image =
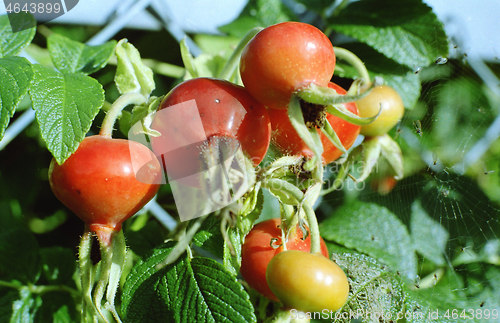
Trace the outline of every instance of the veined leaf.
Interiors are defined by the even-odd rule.
[[[33,73],[31,65],[27,59],[19,57],[6,57],[4,58],[0,58],[0,139],[2,138],[11,118],[14,114],[20,102],[27,92],[29,88]]]
[[[64,162],[76,149],[89,130],[93,121],[104,101],[104,93],[101,85],[96,80],[81,73],[62,73],[47,67],[39,65],[33,65],[34,74],[30,94],[38,123],[40,127],[42,137],[46,143],[48,149],[60,164]]]
[[[81,72],[85,74],[91,74],[104,67],[113,53],[117,41],[110,41],[98,46],[89,46],[79,42],[70,39],[64,36],[57,34],[52,34],[47,41],[47,46],[54,66],[61,72]]]

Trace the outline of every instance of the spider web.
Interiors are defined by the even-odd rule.
[[[368,180],[368,184],[354,182],[348,178],[342,193],[326,195],[319,209],[323,216],[328,216],[335,208],[350,199],[357,199],[385,206],[407,225],[411,234],[416,204],[440,229],[445,238],[442,252],[443,263],[430,265],[428,257],[417,250],[418,262],[416,288],[424,289],[431,299],[448,299],[445,308],[470,311],[469,316],[481,321],[480,314],[491,313],[495,309],[499,311],[500,292],[498,285],[500,258],[500,118],[500,97],[499,80],[492,71],[497,67],[498,61],[486,62],[469,58],[466,53],[460,52],[460,46],[454,45],[449,59],[438,60],[434,66],[416,70],[422,82],[421,96],[413,109],[406,110],[403,120],[391,133],[402,149],[405,162],[405,178],[397,183],[389,193],[382,191],[376,184],[391,173],[387,163],[382,161]],[[444,238],[436,236],[436,241]]]

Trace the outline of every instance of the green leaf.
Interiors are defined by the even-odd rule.
[[[190,51],[189,47],[187,43],[186,38],[185,38],[181,40],[180,45],[180,50],[182,61],[184,65],[187,72],[187,73],[186,77],[191,78],[195,78],[199,77],[199,74],[195,65],[194,64],[194,58]]]
[[[437,104],[434,108],[432,127],[430,132],[432,139],[429,143],[442,163],[446,165],[462,164],[464,158],[464,154],[469,151],[476,142],[485,136],[489,124],[489,120],[493,120],[498,114],[498,105],[490,105],[484,92],[485,84],[476,79],[462,75],[459,77],[450,79],[439,87],[439,91],[432,94],[431,98],[435,99]],[[442,138],[447,138],[446,142],[443,142]],[[464,142],[463,138],[470,138]]]
[[[254,313],[254,309],[247,293],[235,277],[225,270],[223,266],[209,258],[196,257],[189,260],[184,260],[177,265],[178,269],[177,271],[178,277],[176,295],[183,295],[174,299],[174,312],[176,321],[183,322],[197,322],[201,321],[210,322],[228,321],[237,322],[256,322],[256,318]]]
[[[40,253],[42,265],[42,271],[43,275],[48,282],[52,284],[72,284],[72,277],[76,268],[75,262],[76,263],[75,255],[71,249],[57,246],[40,249]]]
[[[104,93],[102,87],[96,80],[81,73],[62,73],[40,65],[33,65],[34,76],[30,90],[30,94],[42,137],[46,143],[48,148],[59,164],[63,163],[76,149],[90,128],[93,121],[104,101]]]
[[[404,301],[406,309],[406,313],[405,313],[408,317],[410,322],[420,323],[436,321],[446,323],[458,322],[455,320],[450,320],[443,317],[443,316],[447,308],[442,308],[442,304],[441,304],[435,300],[434,301],[427,295],[427,291],[421,292],[409,289],[405,289],[405,296]],[[448,307],[450,310],[457,307]],[[440,305],[440,308],[436,307]]]
[[[4,280],[19,280],[25,283],[35,283],[40,273],[39,252],[39,247],[35,237],[24,224],[7,212],[3,208],[0,217],[0,277]]]
[[[247,31],[253,28],[261,26],[259,20],[255,17],[250,16],[242,14],[239,18],[228,24],[221,26],[218,28],[221,32],[225,33],[230,36],[235,37],[243,37]]]
[[[81,72],[85,74],[91,74],[104,67],[113,53],[117,41],[110,41],[98,46],[89,46],[79,42],[70,39],[64,36],[55,33],[47,38],[47,47],[54,65],[60,72]]]
[[[229,228],[227,232],[227,236],[229,241],[224,240],[223,257],[223,262],[224,268],[234,276],[238,275],[241,263],[241,250],[243,237],[238,229]]]
[[[326,10],[327,10],[332,7],[332,1],[330,0],[298,0],[296,1],[307,7],[309,10],[321,13]]]
[[[411,224],[410,224],[412,240],[416,250],[418,252],[437,265],[445,265],[445,249],[449,235],[446,229],[439,223],[430,217],[423,208],[420,200],[415,200],[412,205]]]
[[[420,95],[421,89],[421,85],[419,77],[413,70],[406,66],[399,64],[395,61],[386,57],[365,44],[361,43],[348,43],[341,46],[345,48],[359,56],[365,65],[369,72],[370,78],[381,77],[386,85],[390,86],[396,90],[401,97],[406,108],[410,109],[414,107]],[[358,76],[356,69],[348,65],[342,61],[338,61],[336,65],[335,75],[348,78],[357,78]]]
[[[324,239],[329,241],[333,241],[346,247],[365,253],[390,266],[392,270],[398,271],[408,279],[413,280],[416,278],[416,256],[412,245],[410,236],[405,226],[394,214],[384,207],[372,203],[354,202],[350,204],[342,206],[320,225],[320,230]]]
[[[459,313],[464,309],[475,307],[476,309],[480,304],[473,306],[470,302],[471,298],[468,298],[461,278],[454,271],[448,271],[441,279],[437,285],[430,288],[417,289],[410,286],[405,286],[405,297],[404,301],[407,314],[414,313],[414,317],[410,316],[412,322],[457,322],[457,319],[452,319],[451,312],[455,308]],[[477,320],[463,320],[463,322],[474,322]],[[448,309],[449,317],[444,316]]]
[[[337,248],[333,248],[329,244],[329,249],[332,254],[332,260],[338,264],[344,271],[347,275],[350,287],[349,297],[346,303],[340,310],[336,317],[343,317],[340,315],[348,315],[347,317],[354,318],[353,313],[360,314],[358,318],[363,320],[363,322],[379,322],[379,317],[372,317],[370,320],[370,315],[380,315],[384,313],[391,315],[402,311],[404,295],[403,290],[403,283],[399,276],[388,270],[387,267],[379,263],[373,258],[361,254],[343,251]]]
[[[229,24],[219,27],[219,30],[232,36],[242,37],[251,29],[255,27],[265,27],[285,21],[296,20],[294,15],[281,0],[257,0],[255,1],[249,1],[238,18]]]
[[[239,37],[223,36],[218,35],[200,34],[196,34],[193,39],[202,51],[204,53],[213,55],[217,55],[221,54],[225,57],[229,56],[234,49],[239,43]]]
[[[164,261],[173,248],[174,243],[169,243],[154,249],[147,258],[138,262],[132,269],[125,282],[121,298],[121,310],[126,322],[173,322],[173,313],[171,309],[171,295],[176,297],[173,284],[170,284],[171,281],[169,273],[173,273],[175,278],[175,264],[157,271],[156,266]]]
[[[122,293],[122,311],[127,322],[169,322],[174,320],[178,322],[193,322],[201,320],[207,322],[231,321],[236,322],[255,322],[254,310],[247,293],[235,277],[225,270],[223,266],[212,259],[196,257],[191,259],[181,258],[177,262],[158,271],[157,266],[164,261],[172,249],[174,244],[170,243],[154,250],[150,257],[136,264],[128,276]]]
[[[76,312],[76,305],[73,298],[66,293],[62,292],[53,292],[51,293],[46,293],[42,294],[42,303],[40,308],[37,313],[35,322],[39,322],[41,323],[48,322],[61,323],[78,322]]]
[[[36,28],[34,27],[23,30],[17,32],[13,32],[10,23],[8,15],[0,15],[0,57],[3,57],[12,55],[16,55],[21,49],[30,44],[35,34]],[[19,19],[25,19],[28,21],[33,22],[34,18],[29,14],[18,14]]]
[[[409,0],[405,1],[393,0],[365,0],[351,3],[329,21],[331,27],[336,31],[365,43],[386,56],[401,64],[414,68],[427,66],[435,62],[438,58],[448,56],[447,38],[442,25],[430,8],[420,0]]]
[[[196,233],[193,237],[192,242],[195,245],[202,248],[210,253],[217,258],[222,259],[223,253],[224,240],[221,233],[221,226],[220,217],[213,216],[208,218],[204,221],[202,226]]]
[[[120,94],[135,92],[143,94],[145,96],[149,96],[155,87],[152,70],[141,61],[140,53],[132,44],[128,43],[126,39],[121,39],[116,46],[115,51],[117,58],[117,68],[115,78],[115,82]]]
[[[218,54],[214,55],[210,54],[202,53],[192,60],[193,68],[196,73],[196,77],[215,77],[220,74],[224,67],[227,59],[221,55]],[[191,73],[193,72],[190,72],[190,76],[194,76]],[[189,70],[186,65],[187,70]]]
[[[124,227],[124,233],[126,237],[127,245],[134,253],[142,257],[148,254],[156,247],[162,244],[166,235],[164,227],[160,225],[155,221],[148,221],[144,226],[138,230],[133,230],[127,226]]]
[[[11,118],[14,114],[21,101],[25,96],[29,88],[33,73],[31,65],[27,59],[19,57],[6,57],[4,58],[0,58],[0,139],[2,138]]]

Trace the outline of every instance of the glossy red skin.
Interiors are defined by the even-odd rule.
[[[291,124],[286,110],[269,110],[269,115],[271,120],[272,130],[272,141],[281,153],[289,155],[300,155],[310,157],[314,155],[310,148],[304,143]],[[360,132],[360,127],[333,115],[327,113],[327,120],[336,132],[345,148],[348,149],[352,146]],[[324,151],[322,155],[324,165],[328,164],[341,156],[342,152],[332,144],[328,138],[319,130]],[[329,82],[328,87],[335,89],[337,93],[344,95],[346,91],[335,83]],[[346,108],[351,112],[360,115],[354,102],[345,104]]]
[[[159,109],[167,109],[172,106],[192,100],[196,100],[197,105],[203,127],[205,133],[192,133],[194,140],[180,137],[175,139],[158,137],[153,139],[153,148],[155,152],[165,150],[165,147],[171,145],[174,140],[176,144],[184,142],[191,143],[204,135],[208,139],[215,137],[226,137],[238,140],[243,151],[256,167],[263,159],[269,146],[271,131],[271,127],[267,110],[247,92],[245,88],[226,81],[208,78],[196,78],[184,82],[175,87],[165,98],[162,102]],[[194,160],[198,161],[198,151],[189,150],[184,153],[183,162],[188,163]],[[185,115],[178,123],[179,127],[189,127],[185,120],[189,120],[190,116]],[[153,128],[162,132],[162,124],[153,122]]]
[[[247,45],[241,56],[240,67],[241,77],[245,87],[258,100],[268,107],[275,109],[286,109],[293,92],[312,83],[322,86],[326,86],[333,76],[335,65],[335,56],[332,44],[325,34],[314,26],[299,22],[284,22],[266,28],[259,32]]]
[[[161,173],[161,168],[158,161],[147,147],[139,143],[121,139],[114,139],[102,136],[91,136],[85,138],[80,144],[77,150],[60,166],[53,158],[49,170],[49,180],[51,188],[56,197],[86,223],[90,226],[91,230],[98,233],[105,232],[119,231],[123,222],[142,208],[146,203],[152,199],[159,189],[159,177]],[[144,163],[148,163],[141,173],[141,177],[145,182],[139,181],[134,172],[134,165],[136,169]],[[132,148],[134,158],[130,157]]]
[[[275,249],[270,245],[273,238],[279,239],[273,244],[278,246],[281,242],[282,232],[279,226],[281,222],[279,218],[275,218],[261,222],[255,225],[245,238],[243,246],[242,244],[240,273],[249,285],[263,295],[271,300],[278,301],[277,297],[273,294],[268,285],[266,279],[266,272],[268,264],[274,256],[283,251],[283,247],[279,247]],[[310,235],[304,240],[302,240],[302,232],[297,225],[296,230],[292,232],[286,245],[288,250],[298,250],[306,252],[310,252]],[[325,242],[321,238],[321,253],[328,259],[329,255]]]

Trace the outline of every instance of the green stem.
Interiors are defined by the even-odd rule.
[[[163,62],[152,59],[142,59],[142,61],[145,65],[149,67],[157,74],[158,74],[173,78],[179,78],[183,76],[185,72],[184,68],[176,65]]]
[[[16,283],[9,282],[0,280],[0,285],[1,287],[5,287],[15,289],[19,289],[23,287],[23,285]]]
[[[31,285],[33,286],[29,286],[30,291],[35,294],[43,294],[51,292],[66,292],[70,294],[72,295],[70,296],[76,297],[80,295],[80,293],[76,290],[68,286],[64,285],[41,285],[43,286]]]
[[[24,285],[17,283],[9,282],[0,280],[0,287],[4,287],[18,290],[26,288],[33,294],[44,295],[42,294],[53,292],[61,292],[68,293],[75,299],[81,296],[80,292],[68,286],[64,285]]]
[[[230,80],[239,63],[241,54],[249,41],[259,32],[264,28],[257,27],[250,30],[241,40],[238,44],[236,48],[231,55],[220,74],[218,76],[219,79]]]
[[[353,53],[346,49],[339,47],[334,47],[334,51],[337,59],[343,60],[350,64],[351,66],[355,68],[358,74],[365,84],[365,85],[369,85],[371,82],[369,74],[363,62]]]
[[[311,206],[307,203],[304,203],[303,208],[309,227],[311,239],[311,247],[310,252],[313,253],[319,253],[321,252],[320,235],[319,228],[316,216],[314,211]]]
[[[142,94],[133,92],[135,93],[127,93],[122,95],[113,103],[111,107],[108,111],[104,119],[101,127],[100,134],[102,136],[111,138],[113,130],[113,126],[120,115],[122,110],[127,106],[131,104],[141,104],[146,102],[146,98]]]

